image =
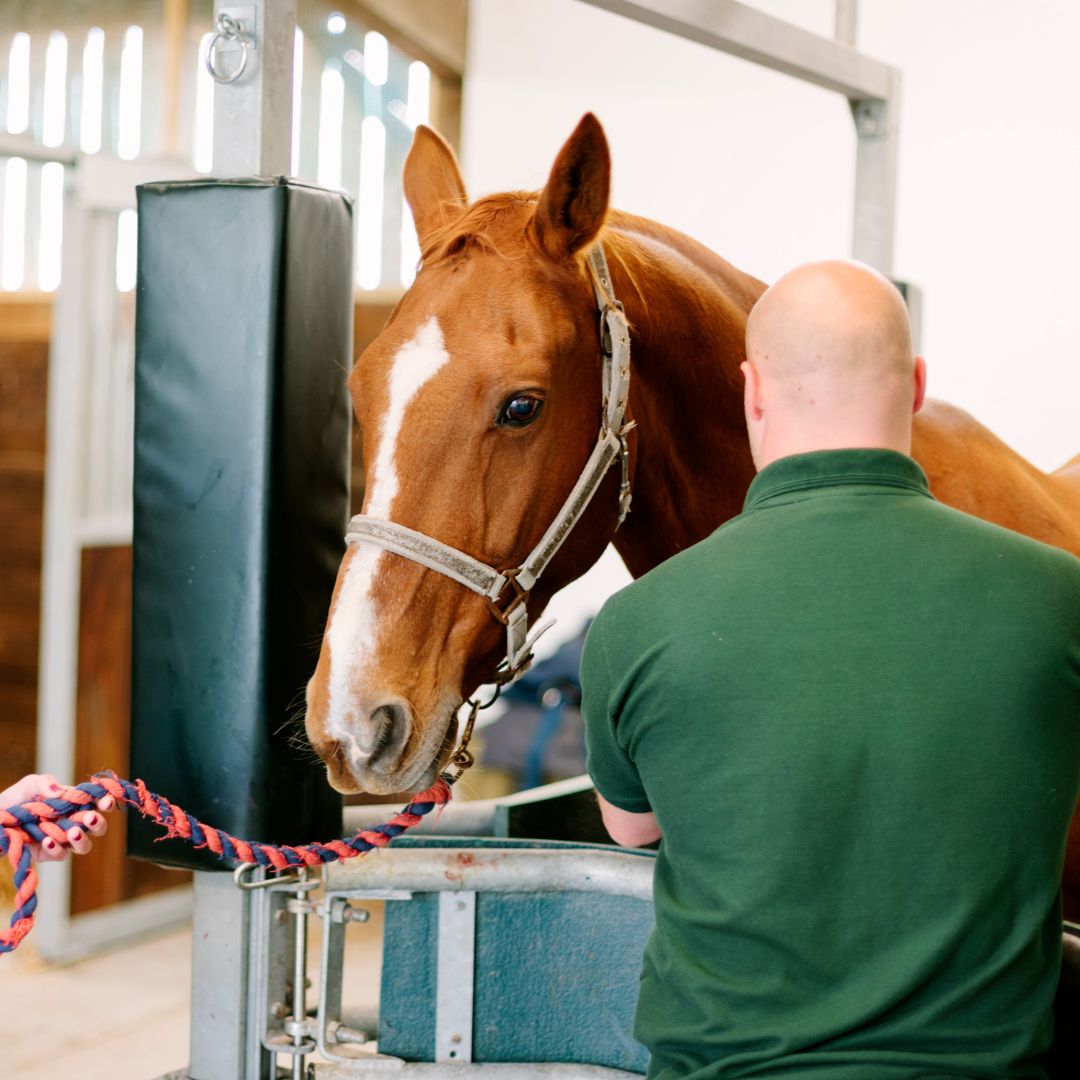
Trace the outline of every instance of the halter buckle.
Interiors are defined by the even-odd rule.
[[[492,615],[504,625],[508,625],[512,612],[527,600],[528,593],[516,579],[522,568],[516,568],[502,572],[507,581],[495,599],[485,598]],[[499,607],[499,601],[508,584],[515,591],[506,607]]]

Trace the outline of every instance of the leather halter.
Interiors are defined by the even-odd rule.
[[[545,533],[520,565],[502,572],[449,545],[397,523],[360,514],[351,519],[346,544],[369,542],[444,575],[485,598],[493,615],[506,626],[507,650],[505,659],[499,664],[495,682],[506,683],[525,671],[531,661],[533,644],[555,621],[548,620],[529,632],[527,602],[530,592],[570,532],[579,521],[615,459],[622,463],[617,522],[621,525],[631,506],[631,489],[629,479],[627,435],[635,423],[625,421],[630,379],[630,344],[628,326],[621,304],[615,297],[603,248],[598,241],[589,252],[588,263],[600,316],[600,342],[603,359],[602,374],[603,409],[597,442],[574,486]]]

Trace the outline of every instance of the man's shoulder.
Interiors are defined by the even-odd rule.
[[[1006,565],[1038,574],[1042,573],[1055,575],[1075,587],[1080,588],[1080,558],[1065,549],[1039,540],[934,500],[927,504],[927,511],[943,542],[968,546],[974,551],[990,554]]]
[[[743,543],[751,526],[750,515],[739,515],[723,523],[708,536],[665,560],[612,595],[601,610],[612,613],[631,614],[643,606],[653,609],[662,598],[673,598],[677,604],[702,581],[701,575],[707,573],[721,562],[726,569],[731,569],[741,550],[752,551],[752,545]]]

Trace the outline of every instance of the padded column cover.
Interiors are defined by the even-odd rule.
[[[206,822],[246,839],[293,843],[336,837],[341,829],[341,802],[305,745],[291,747],[290,736],[302,734],[304,686],[313,669],[340,558],[348,512],[349,406],[345,377],[351,365],[353,308],[351,206],[345,196],[283,179],[254,178],[143,185],[139,190],[139,262],[136,322],[132,774]],[[131,815],[128,853],[157,862],[204,869],[223,865],[181,841],[154,842],[160,831]]]

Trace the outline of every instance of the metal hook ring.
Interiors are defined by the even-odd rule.
[[[254,871],[259,869],[259,865],[254,863],[241,863],[234,869],[233,876],[235,885],[242,890],[249,891],[268,888],[274,886],[294,884],[300,887],[311,888],[317,883],[308,879],[305,867],[299,867],[288,873],[275,876],[269,876],[261,880],[250,880],[249,875]]]
[[[235,82],[242,76],[247,66],[250,49],[247,39],[243,33],[243,23],[222,12],[217,16],[216,31],[207,44],[204,62],[207,71],[216,82],[225,85]],[[219,40],[239,42],[241,51],[240,62],[235,72],[227,76],[217,70],[215,64],[215,51]]]

